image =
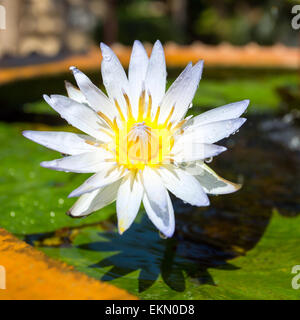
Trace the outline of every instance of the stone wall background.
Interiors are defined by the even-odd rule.
[[[105,0],[1,0],[0,4],[4,6],[6,10],[6,30],[0,30],[0,58],[4,56],[14,56],[23,57],[34,53],[46,56],[55,56],[62,52],[83,52],[89,49],[91,40],[90,33],[94,27],[98,18],[103,18],[105,15]]]

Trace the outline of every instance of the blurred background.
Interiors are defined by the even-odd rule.
[[[229,82],[235,78],[258,73],[258,77],[275,73],[294,73],[299,67],[300,58],[299,51],[299,28],[292,27],[292,18],[296,19],[296,27],[299,23],[292,10],[300,2],[295,0],[240,1],[198,0],[68,0],[1,0],[0,4],[5,13],[0,15],[6,28],[0,28],[0,85],[1,100],[13,109],[18,105],[37,100],[41,92],[38,88],[27,90],[28,81],[22,84],[19,95],[11,101],[10,88],[5,85],[30,78],[35,84],[39,77],[48,77],[48,88],[54,76],[60,75],[69,78],[68,67],[74,65],[89,73],[100,86],[99,65],[101,58],[99,43],[102,41],[112,46],[125,68],[128,66],[132,44],[135,39],[141,39],[150,55],[153,42],[159,39],[163,42],[170,76],[174,77],[190,60],[194,63],[201,59],[205,61],[206,80],[218,74],[219,80],[223,75]],[[260,99],[267,95],[256,92],[257,97],[255,105],[260,108],[267,109],[278,107],[273,98],[268,104]],[[209,97],[198,101],[198,103],[222,102],[222,100]],[[56,91],[58,82],[54,81]],[[262,86],[258,86],[258,91],[262,90]],[[243,69],[248,69],[246,74]]]
[[[297,46],[299,42],[299,33],[291,28],[291,21],[292,17],[291,8],[299,1],[269,0],[264,1],[248,0],[235,1],[207,0],[99,0],[2,0],[0,2],[7,10],[7,30],[0,33],[0,57],[17,56],[26,56],[34,54],[52,56],[68,52],[83,52],[88,50],[92,44],[97,44],[101,41],[111,44],[117,42],[130,46],[135,39],[153,43],[158,37],[164,43],[172,41],[181,44],[190,44],[196,41],[214,45],[225,42],[235,45],[244,45],[250,42],[254,42],[260,45],[272,45],[279,43],[289,46]]]
[[[0,226],[52,257],[65,261],[91,276],[106,281],[113,280],[115,284],[143,298],[214,298],[217,291],[224,298],[240,297],[245,298],[299,298],[296,290],[288,291],[285,284],[291,282],[283,272],[299,262],[299,249],[300,175],[300,54],[299,47],[300,7],[293,14],[291,9],[300,4],[297,0],[127,0],[0,0]],[[148,220],[142,217],[122,239],[116,232],[116,217],[114,204],[84,219],[72,219],[65,214],[75,201],[66,196],[88,176],[50,171],[40,167],[40,161],[55,159],[60,155],[25,139],[21,133],[25,129],[59,131],[73,130],[41,99],[43,94],[65,94],[64,79],[76,84],[68,68],[73,65],[81,69],[103,90],[100,68],[101,56],[99,45],[101,41],[110,44],[126,69],[128,66],[132,44],[135,39],[141,39],[150,55],[153,42],[159,39],[163,42],[167,61],[169,86],[187,63],[204,59],[205,69],[190,112],[195,115],[212,108],[245,99],[252,101],[245,115],[248,120],[239,133],[221,143],[231,149],[213,161],[212,168],[227,179],[244,183],[244,187],[237,193],[220,197],[211,197],[211,208],[194,208],[175,199],[176,231],[173,239],[161,240]],[[234,278],[238,271],[227,262],[242,255],[255,248],[273,219],[271,238],[260,259],[255,259],[240,266],[241,272],[250,265],[251,269]],[[218,284],[199,291],[200,284],[215,284],[215,277]],[[235,295],[230,290],[234,281],[237,289]],[[273,270],[265,268],[263,261],[268,261]],[[265,273],[258,281],[254,276],[262,273],[263,269]],[[224,279],[217,277],[223,267]],[[264,252],[273,252],[266,259]],[[26,297],[31,298],[30,286]],[[50,288],[38,291],[48,293]],[[114,251],[118,251],[119,255],[110,255]],[[282,220],[281,215],[291,219]],[[210,272],[217,267],[219,272]],[[156,281],[161,276],[163,281]]]

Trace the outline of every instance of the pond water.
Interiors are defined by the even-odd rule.
[[[143,298],[187,299],[266,298],[300,298],[290,285],[291,278],[290,271],[293,265],[300,264],[300,254],[298,249],[300,244],[300,159],[300,127],[295,113],[264,113],[250,112],[246,114],[248,120],[238,133],[219,143],[228,147],[228,151],[213,160],[210,166],[223,177],[229,180],[243,183],[243,188],[235,194],[210,197],[212,206],[205,208],[192,207],[173,197],[176,221],[176,231],[172,239],[162,239],[142,210],[133,226],[121,236],[115,231],[116,219],[114,206],[85,219],[73,220],[63,214],[71,203],[66,196],[81,180],[72,174],[47,172],[37,166],[39,161],[54,158],[57,154],[23,140],[19,135],[21,130],[30,127],[41,129],[61,128],[51,126],[61,124],[56,117],[41,115],[40,111],[35,124],[13,123],[9,125],[2,122],[0,129],[2,133],[10,137],[12,144],[3,137],[1,154],[3,162],[10,167],[2,174],[2,191],[13,188],[11,195],[0,196],[5,213],[0,219],[0,225],[15,233],[32,245],[42,250],[47,254],[73,265],[78,269],[95,278],[111,282]],[[10,149],[12,145],[19,147],[19,153]]]

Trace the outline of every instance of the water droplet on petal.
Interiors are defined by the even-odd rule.
[[[207,163],[211,163],[213,161],[213,157],[209,157],[211,158],[206,158],[204,161]]]
[[[111,54],[103,53],[102,52],[102,56],[105,61],[110,61],[112,57],[112,55]]]

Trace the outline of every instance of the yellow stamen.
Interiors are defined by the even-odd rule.
[[[118,102],[116,99],[114,99],[115,105],[120,115],[122,121],[125,121],[125,118]]]
[[[132,110],[129,98],[127,94],[125,93],[123,93],[127,106],[128,118],[128,119],[133,118]]]
[[[151,118],[152,102],[152,97],[150,93],[148,93],[149,100],[148,101],[148,108],[147,112],[146,119],[150,119]]]
[[[87,140],[85,140],[85,144],[86,143],[90,145],[94,146],[98,145],[98,143],[93,141]]]
[[[113,119],[113,128],[116,132],[117,131],[119,130],[116,117]]]
[[[174,132],[180,128],[182,127],[182,125],[187,121],[184,119],[182,120],[172,129],[173,131]]]
[[[167,125],[174,112],[175,108],[175,107],[174,105],[171,109],[170,113],[169,114],[164,123],[164,126],[168,126]]]
[[[112,128],[113,128],[113,124],[111,120],[103,113],[100,111],[97,112],[97,113],[100,117],[104,119],[107,124]]]
[[[156,125],[158,123],[158,119],[160,114],[160,106],[158,106],[155,117],[154,122]]]
[[[169,122],[169,124],[167,126],[167,130],[171,130],[171,128],[173,124],[173,122]]]
[[[144,114],[145,100],[145,90],[143,90],[140,96],[139,101],[138,119],[138,122],[141,122],[143,119]]]

